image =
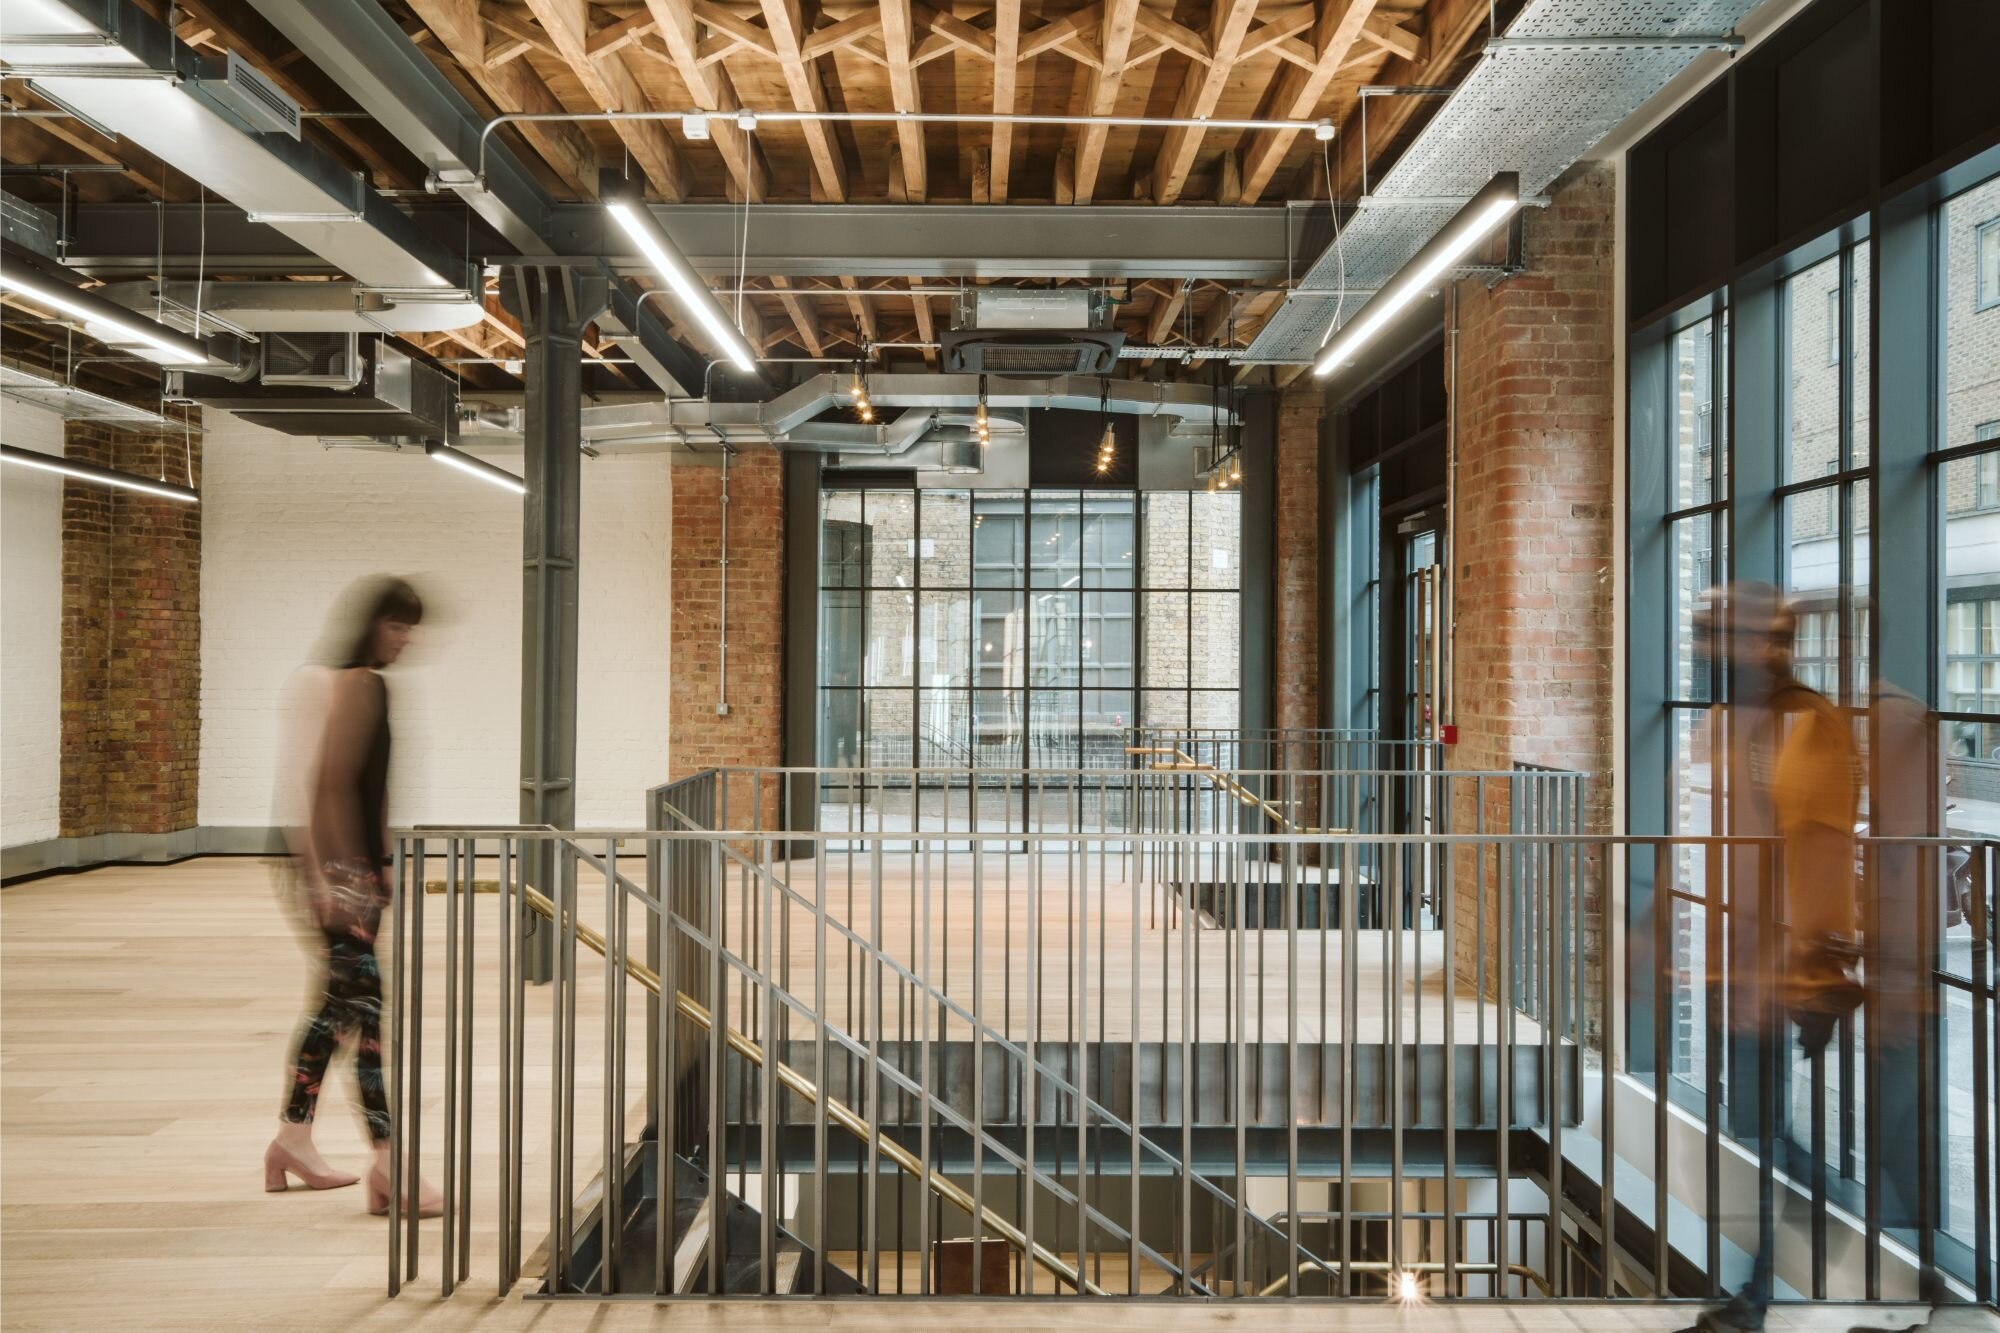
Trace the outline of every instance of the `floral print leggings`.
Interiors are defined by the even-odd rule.
[[[355,1040],[355,1064],[362,1110],[370,1138],[379,1144],[391,1137],[381,1060],[380,1027],[382,1004],[382,985],[374,947],[373,921],[344,930],[322,932],[326,950],[326,984],[321,1008],[303,1024],[296,1038],[292,1080],[283,1119],[293,1123],[311,1123],[329,1062],[342,1040],[351,1035]]]

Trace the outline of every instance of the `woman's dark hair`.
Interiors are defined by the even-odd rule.
[[[411,583],[397,576],[380,575],[362,579],[349,586],[337,601],[320,656],[327,665],[342,667],[363,667],[375,665],[373,649],[376,629],[386,619],[412,624],[420,623],[424,611],[421,597]]]

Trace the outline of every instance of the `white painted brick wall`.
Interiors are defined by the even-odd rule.
[[[389,672],[395,741],[389,818],[398,823],[513,823],[518,817],[522,517],[518,498],[417,455],[331,449],[211,413],[204,460],[203,695],[200,818],[208,826],[264,825],[271,821],[281,688],[315,641],[333,599],[351,580],[377,571],[408,575],[427,599],[426,618],[405,661]],[[636,826],[643,823],[643,791],[666,776],[670,469],[664,455],[584,461],[578,791],[579,826]],[[518,471],[519,453],[494,460]]]
[[[26,468],[0,467],[0,845],[11,847],[56,837],[59,831],[59,769],[61,677],[61,478]],[[0,399],[0,442],[59,456],[63,453],[63,425],[57,413],[9,399]]]

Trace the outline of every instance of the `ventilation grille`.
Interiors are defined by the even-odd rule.
[[[224,76],[218,79],[198,79],[191,86],[201,96],[254,133],[283,133],[296,140],[301,136],[301,115],[299,105],[270,80],[232,51],[228,53]]]
[[[1072,374],[1107,374],[1113,368],[1124,335],[1111,332],[1095,332],[1059,337],[1045,333],[1026,335],[979,330],[961,330],[941,334],[941,367],[949,372],[1029,376]]]

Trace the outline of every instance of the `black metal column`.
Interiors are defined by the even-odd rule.
[[[581,449],[581,347],[583,330],[606,305],[607,280],[561,268],[517,267],[507,270],[501,285],[504,306],[520,321],[526,341],[525,479],[528,488],[524,507],[520,821],[524,824],[572,828],[575,816]],[[540,983],[550,978],[554,937],[536,921],[523,948],[529,978]],[[537,844],[524,860],[523,879],[554,898],[556,851],[552,844]]]

